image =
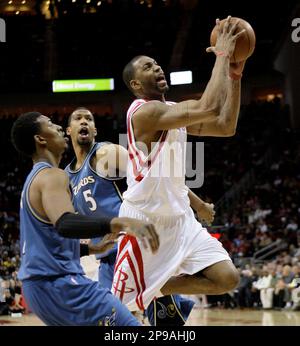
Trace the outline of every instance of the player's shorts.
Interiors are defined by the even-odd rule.
[[[184,325],[190,314],[195,303],[189,299],[184,298],[179,295],[167,295],[153,300],[146,310],[146,315],[151,326],[179,326]],[[117,249],[108,256],[101,258],[101,264],[99,268],[99,282],[101,286],[111,289],[113,279],[115,262],[117,254]]]
[[[100,260],[101,262],[99,268],[99,275],[98,277],[100,285],[110,290],[112,286],[112,284],[114,272],[115,263],[117,254],[117,248],[116,250]]]
[[[82,275],[75,274],[58,277],[50,277],[46,279],[26,280],[23,281],[23,292],[26,300],[31,310],[47,325],[56,326],[140,326],[139,322],[119,300],[111,294],[110,290],[100,286],[99,283],[91,280]]]
[[[139,240],[134,237],[126,235],[119,239],[118,256],[116,262],[112,291],[131,311],[140,310],[144,310],[150,303],[153,298],[161,296],[160,290],[169,279],[173,276],[177,276],[184,274],[192,275],[218,262],[225,260],[231,260],[228,254],[220,242],[209,234],[195,218],[194,213],[190,207],[182,216],[154,216],[146,215],[136,209],[127,202],[123,202],[120,211],[119,215],[148,221],[153,223],[159,235],[160,241],[160,246],[157,253],[153,254],[149,251],[146,251]]]

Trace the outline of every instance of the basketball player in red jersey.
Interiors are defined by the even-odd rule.
[[[123,195],[124,200],[121,206],[119,215],[131,217],[152,222],[160,235],[161,246],[155,256],[150,256],[140,247],[140,242],[129,236],[125,236],[120,240],[112,290],[130,310],[145,309],[154,297],[171,294],[223,294],[235,288],[239,281],[239,275],[228,254],[217,239],[213,238],[195,218],[188,197],[188,189],[185,184],[185,161],[182,157],[187,134],[202,136],[214,136],[221,137],[234,135],[236,128],[240,106],[240,94],[242,73],[245,63],[231,64],[230,59],[234,51],[236,39],[244,32],[234,33],[238,23],[232,24],[229,16],[222,29],[217,19],[218,37],[215,47],[209,47],[206,51],[215,53],[216,59],[211,78],[201,99],[184,101],[176,104],[166,101],[165,94],[169,88],[162,70],[155,60],[146,56],[137,56],[128,63],[123,72],[123,79],[136,98],[128,110],[127,117],[129,162],[127,168],[127,177],[128,189]],[[175,167],[183,166],[181,177],[164,174],[164,165]],[[171,156],[168,150],[171,146],[174,152]]]

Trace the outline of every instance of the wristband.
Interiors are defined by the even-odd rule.
[[[221,56],[228,57],[228,55],[223,51],[217,51],[215,52],[216,56]]]
[[[240,74],[230,73],[229,78],[233,80],[240,80],[242,78],[243,74]]]

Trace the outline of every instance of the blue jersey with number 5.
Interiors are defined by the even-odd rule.
[[[94,145],[88,154],[82,166],[78,170],[73,170],[75,158],[65,169],[69,176],[72,192],[72,200],[75,210],[79,213],[85,215],[91,215],[96,217],[102,215],[114,217],[118,216],[119,211],[122,200],[122,198],[114,179],[110,179],[101,175],[94,170],[91,165],[91,161],[97,150],[102,146],[109,143],[101,142],[103,143],[95,143]],[[109,253],[105,253],[97,256],[97,258],[104,257]],[[92,241],[97,242],[101,238],[97,238]]]

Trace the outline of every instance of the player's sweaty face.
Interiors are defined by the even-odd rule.
[[[79,144],[83,144],[92,142],[94,139],[97,133],[95,126],[94,118],[90,111],[79,110],[81,111],[75,111],[72,115],[72,116],[68,131],[68,134],[71,135],[72,140],[76,139]]]
[[[144,56],[136,61],[135,66],[135,79],[141,83],[141,92],[148,96],[165,93],[169,88],[162,69],[155,60],[149,57]]]

